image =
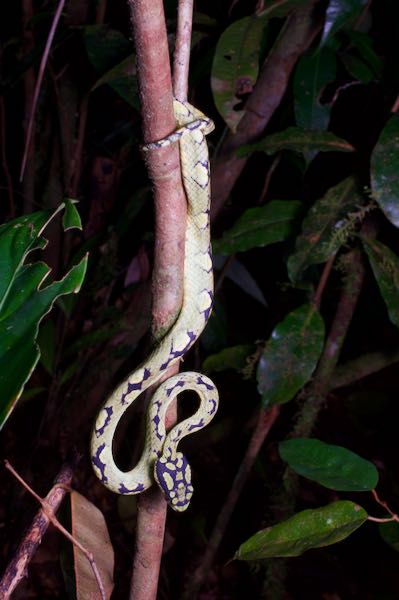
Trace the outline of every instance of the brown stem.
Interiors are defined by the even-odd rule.
[[[23,209],[24,213],[28,213],[33,210],[35,199],[35,138],[33,135],[28,151],[26,170],[23,182],[23,197],[24,195]],[[24,38],[24,49],[27,55],[34,49],[34,37],[32,25],[34,13],[33,0],[23,0],[22,5],[23,34]],[[25,73],[23,78],[24,88],[24,131],[26,137],[27,135],[29,120],[35,88],[35,73],[32,65]]]
[[[56,12],[55,12],[46,43],[42,58],[40,63],[38,75],[33,96],[26,136],[25,145],[20,173],[20,180],[22,181],[28,156],[32,135],[37,103],[41,86],[50,52],[51,47],[53,42],[57,26],[65,4],[65,0],[59,0]]]
[[[335,253],[325,264],[322,273],[317,289],[315,293],[313,301],[314,305],[318,308],[320,307],[321,299],[326,285],[332,269],[334,263],[335,257]]]
[[[238,125],[236,133],[228,133],[224,140],[217,158],[214,163],[212,181],[214,202],[211,214],[216,215],[221,209],[246,163],[247,158],[238,158],[234,152],[242,145],[256,141],[263,133],[272,116],[279,105],[287,89],[291,75],[298,59],[309,46],[320,29],[320,23],[314,23],[312,17],[315,0],[311,0],[304,8],[299,9],[288,18],[278,39],[264,64],[255,87],[245,107],[245,113]]]
[[[191,43],[192,22],[193,8],[193,0],[179,0],[176,40],[176,44],[174,53],[173,76],[173,87],[175,97],[183,101],[187,100],[188,94],[188,84],[189,62]]]
[[[188,600],[192,598],[196,598],[201,586],[204,582],[208,574],[216,553],[222,540],[234,509],[252,468],[253,464],[266,437],[277,418],[279,414],[280,406],[274,406],[269,409],[262,409],[259,414],[256,427],[253,432],[247,449],[225,502],[218,516],[201,562],[194,572],[184,595],[184,600]]]
[[[330,384],[331,390],[350,385],[361,379],[399,362],[399,350],[390,353],[378,352],[365,354],[344,364],[337,367],[334,372]]]
[[[1,138],[0,143],[1,161],[6,180],[9,202],[9,211],[10,217],[15,217],[15,211],[14,196],[12,180],[10,172],[8,165],[6,147],[6,127],[5,108],[4,99],[2,96],[0,99],[0,132]]]
[[[55,514],[65,496],[72,481],[73,471],[70,465],[64,465],[57,476],[54,487],[49,492],[44,501],[46,504],[47,510],[40,509],[36,515],[15,552],[4,573],[0,581],[0,598],[7,600],[11,595],[19,583],[26,575],[28,566],[42,540],[43,536],[46,532],[51,521],[48,513]],[[31,490],[36,498],[37,495]],[[40,502],[43,500],[38,497]]]
[[[155,340],[162,338],[177,316],[182,300],[186,211],[186,200],[181,179],[179,153],[176,144],[147,154],[146,161],[154,192],[155,214],[155,248],[153,278],[153,323],[152,328]],[[142,110],[142,123],[144,142],[149,142],[163,138],[175,129],[172,87],[166,29],[162,0],[155,0],[150,3],[143,0],[128,0],[137,55],[138,78]],[[130,591],[130,600],[151,600],[156,598],[159,572],[162,550],[167,506],[159,490],[154,488],[139,497],[134,563]],[[170,427],[176,420],[176,407],[168,412],[166,426]],[[178,68],[182,70],[188,59],[179,54]],[[166,373],[166,377],[177,371],[177,367]],[[180,83],[180,99],[185,99]],[[175,73],[176,81],[182,79]],[[182,47],[189,48],[185,43]]]
[[[357,304],[364,278],[364,268],[360,250],[354,249],[345,256],[346,275],[331,328],[324,347],[313,381],[306,394],[306,398],[292,433],[293,437],[308,437],[313,429],[320,411],[324,403],[326,395],[330,386],[330,381],[339,358],[343,344]]]

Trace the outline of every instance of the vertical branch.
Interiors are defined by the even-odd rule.
[[[24,195],[23,209],[24,213],[32,212],[34,204],[35,170],[35,139],[34,135],[28,149],[27,164],[25,176],[23,182],[23,197]],[[25,72],[23,81],[24,87],[24,126],[25,138],[27,137],[29,118],[34,95],[35,83],[35,75],[33,65]],[[34,38],[32,28],[32,20],[34,12],[33,7],[33,0],[23,0],[22,5],[22,17],[23,27],[24,45],[26,53],[31,52],[34,47]]]
[[[147,167],[153,186],[155,210],[155,246],[154,253],[152,327],[154,338],[159,340],[173,323],[179,311],[182,299],[185,237],[186,215],[186,200],[181,179],[179,153],[177,145],[146,154]],[[166,29],[162,0],[156,0],[150,3],[144,0],[128,0],[137,55],[137,67],[141,104],[143,136],[145,143],[161,139],[175,129],[172,87]],[[140,495],[138,509],[135,549],[130,595],[130,600],[151,600],[156,599],[166,517],[167,505],[159,490],[154,487],[146,493]],[[176,407],[168,412],[166,427],[170,427],[176,420]],[[184,97],[184,85],[179,77],[179,91]],[[176,366],[165,374],[165,379],[177,371]],[[179,64],[185,62],[180,53]]]
[[[189,58],[190,54],[192,26],[193,6],[193,0],[180,0],[179,4],[177,24],[176,43],[174,55],[173,74],[173,84],[175,97],[182,101],[187,101],[188,93]]]

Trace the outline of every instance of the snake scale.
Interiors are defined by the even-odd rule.
[[[171,377],[159,385],[152,397],[147,412],[146,439],[141,457],[134,468],[126,472],[119,469],[114,460],[112,448],[114,435],[119,422],[127,409],[142,392],[157,383],[167,369],[181,359],[195,342],[207,323],[212,309],[213,299],[213,279],[210,237],[210,174],[208,150],[205,136],[214,129],[214,123],[202,113],[188,103],[174,100],[174,111],[177,127],[176,131],[164,139],[143,146],[143,151],[152,151],[178,141],[179,145],[182,178],[187,199],[187,222],[185,244],[183,303],[176,321],[147,359],[122,382],[108,398],[99,413],[93,431],[91,445],[91,458],[95,473],[106,487],[119,494],[136,494],[144,491],[156,481],[170,506],[177,511],[183,511],[188,507],[193,492],[190,467],[184,455],[176,449],[182,438],[205,427],[215,415],[218,405],[218,392],[212,381],[204,375],[193,372],[180,373]],[[200,405],[195,414],[175,426],[166,434],[164,421],[167,408],[176,395],[186,390],[194,390],[200,398]]]

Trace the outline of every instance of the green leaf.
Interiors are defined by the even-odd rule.
[[[258,76],[260,43],[265,25],[265,21],[254,16],[248,16],[231,24],[222,34],[217,44],[212,67],[211,82],[212,91],[216,107],[229,128],[234,132],[245,111],[237,109],[242,100],[240,97],[251,92]]]
[[[383,66],[383,61],[376,53],[373,47],[373,39],[368,34],[358,31],[352,30],[348,30],[347,35],[351,41],[351,45],[366,64],[371,68],[376,79],[381,78]]]
[[[295,395],[309,380],[316,366],[323,347],[324,337],[324,323],[318,311],[311,304],[306,304],[289,313],[275,328],[266,344],[257,369],[258,390],[262,395],[262,402],[264,406],[289,402]]]
[[[46,371],[51,375],[54,371],[56,352],[56,332],[53,320],[47,320],[41,328],[38,334],[37,341],[40,351],[40,360]]]
[[[131,54],[114,66],[101,77],[95,84],[92,89],[93,91],[102,85],[107,84],[124,100],[131,106],[138,110],[140,107],[140,103],[138,91],[137,74],[135,58],[135,54]]]
[[[80,216],[78,211],[75,205],[76,205],[77,201],[72,199],[66,198],[65,201],[65,208],[63,218],[63,227],[64,231],[75,228],[81,230],[82,230],[82,224]]]
[[[362,458],[344,447],[328,444],[316,439],[296,438],[279,443],[279,452],[282,459],[297,473],[330,489],[341,491],[366,491],[373,490],[378,482],[378,472],[374,464]]]
[[[0,227],[0,387],[2,391],[0,407],[0,427],[4,424],[16,403],[40,356],[40,352],[37,343],[38,327],[41,320],[50,310],[55,300],[61,295],[78,292],[83,281],[86,269],[87,257],[83,258],[80,263],[71,268],[61,281],[56,281],[45,287],[44,283],[50,271],[49,267],[43,263],[23,264],[28,254],[34,249],[45,247],[46,240],[40,237],[45,226],[65,205],[61,205],[53,214],[47,211],[38,212],[15,220]]]
[[[346,538],[364,523],[368,517],[366,511],[358,505],[349,501],[338,501],[318,509],[311,509],[300,512],[287,520],[258,532],[240,546],[234,558],[241,560],[258,560],[273,557],[289,557],[298,556],[310,549],[331,545]]]
[[[399,227],[399,115],[393,115],[388,121],[384,128],[374,149],[371,158],[371,185],[373,196],[381,209],[394,226]]]
[[[346,54],[341,54],[340,58],[349,74],[356,80],[364,84],[367,84],[375,80],[374,74],[371,68],[361,59],[348,53],[344,53]]]
[[[299,127],[304,130],[324,131],[327,129],[330,117],[331,105],[321,104],[320,97],[328,83],[334,80],[336,76],[336,60],[334,52],[327,48],[323,48],[320,52],[304,55],[299,61],[295,73],[293,90],[294,92],[294,103],[296,122]]]
[[[325,20],[321,42],[321,46],[338,31],[345,27],[350,22],[358,16],[362,10],[367,4],[368,0],[329,0],[328,7],[327,7]]]
[[[222,238],[213,242],[213,249],[216,254],[222,254],[226,255],[241,251],[245,251],[255,247],[260,247],[275,243],[284,240],[294,232],[294,226],[302,207],[301,203],[297,201],[284,201],[274,200],[261,207],[251,208],[245,211],[230,230],[225,231]]]
[[[297,239],[294,252],[288,260],[288,271],[291,281],[296,282],[305,269],[310,265],[324,262],[334,255],[347,240],[353,232],[355,226],[363,214],[359,207],[362,201],[357,189],[356,183],[353,177],[349,177],[327,191],[325,195],[312,206],[302,225],[302,231]]]
[[[387,522],[379,524],[379,532],[383,540],[393,549],[397,552],[399,552],[399,522]]]
[[[256,347],[252,344],[246,344],[226,348],[215,354],[208,356],[204,361],[202,366],[204,373],[209,374],[213,372],[221,372],[230,369],[238,371],[244,368],[247,364],[247,360],[250,355],[254,353]]]
[[[289,150],[303,154],[308,154],[311,152],[329,152],[333,151],[346,152],[351,152],[355,150],[348,142],[336,136],[331,132],[304,130],[294,127],[289,127],[286,130],[267,136],[255,144],[245,145],[237,150],[237,156],[246,156],[257,151],[261,151],[267,154],[273,154],[285,150]]]
[[[84,27],[84,39],[89,60],[97,72],[102,73],[106,72],[132,52],[133,47],[132,44],[120,31],[112,29],[107,25],[92,25]]]
[[[370,262],[371,266],[382,296],[385,302],[391,322],[399,328],[399,258],[387,247],[379,241],[369,238],[361,238]]]

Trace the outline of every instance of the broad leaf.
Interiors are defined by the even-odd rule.
[[[389,220],[397,227],[399,227],[399,115],[393,115],[386,124],[373,151],[371,159],[371,184],[373,195],[379,206]]]
[[[204,373],[220,372],[231,369],[238,371],[242,369],[246,366],[248,357],[255,352],[255,346],[250,344],[246,344],[226,348],[215,354],[208,356],[204,361],[202,366]]]
[[[108,600],[111,596],[114,585],[113,579],[114,561],[114,554],[106,523],[103,515],[97,507],[76,491],[72,491],[70,496],[71,502],[71,513],[72,533],[75,539],[80,542],[83,547],[92,554],[100,577],[104,587],[105,597]],[[73,545],[75,577],[76,585],[76,600],[101,599],[100,591],[90,563],[87,558],[80,549]]]
[[[335,55],[329,48],[324,48],[319,52],[310,54],[302,57],[298,63],[295,73],[293,90],[294,92],[294,103],[296,122],[299,127],[305,130],[325,131],[327,129],[330,117],[331,105],[321,104],[320,97],[327,84],[334,80],[336,75],[336,60]]]
[[[369,259],[372,269],[388,311],[389,317],[393,324],[399,327],[399,257],[394,254],[391,250],[379,241],[369,238],[362,238],[363,244]]]
[[[252,16],[245,17],[231,24],[222,34],[217,44],[212,67],[211,80],[211,86],[216,107],[229,128],[234,132],[244,112],[239,105],[252,90],[257,80],[259,66],[259,56],[264,30],[270,18],[275,17],[283,17],[291,10],[301,5],[306,4],[307,0],[276,0],[269,2],[266,10]]]
[[[92,89],[93,91],[102,85],[107,84],[124,100],[132,107],[138,109],[140,108],[140,103],[138,91],[137,75],[135,54],[131,54],[114,66],[101,77],[95,84]]]
[[[321,508],[302,511],[285,521],[258,532],[240,546],[234,558],[241,560],[258,560],[273,557],[289,557],[298,556],[312,548],[317,548],[330,545],[345,539],[365,522],[368,516],[364,509],[355,503],[348,501],[338,501]]]
[[[274,200],[261,207],[251,208],[245,211],[230,230],[225,231],[222,238],[213,242],[213,249],[216,254],[231,254],[236,252],[245,251],[255,247],[260,247],[275,243],[284,240],[294,232],[294,227],[302,207],[301,203],[297,201],[284,201]]]
[[[47,224],[64,205],[51,214],[48,210],[25,216],[0,226],[0,387],[2,391],[0,409],[0,427],[4,425],[41,355],[36,341],[40,321],[50,310],[55,300],[62,295],[79,292],[85,274],[87,259],[83,258],[80,263],[74,266],[61,280],[45,285],[50,269],[45,263],[24,264],[26,257],[32,250],[45,247],[46,241],[41,235]],[[70,218],[66,225],[71,226]]]
[[[338,31],[347,25],[352,20],[358,16],[362,10],[367,5],[368,0],[329,0],[328,6],[327,8],[321,43],[322,45]]]
[[[229,279],[244,291],[248,295],[264,306],[267,306],[267,302],[263,293],[256,281],[247,268],[247,267],[235,258],[233,260],[229,260],[229,264],[225,267],[227,261],[226,257],[219,255],[213,255],[213,262],[215,269],[224,269],[225,277]]]
[[[102,74],[110,69],[117,64],[127,56],[132,53],[133,45],[120,31],[111,28],[107,25],[89,25],[84,28],[84,39],[89,60],[97,72]]]
[[[297,239],[294,252],[288,260],[288,271],[291,281],[296,282],[305,269],[310,265],[324,262],[334,255],[341,246],[353,232],[354,227],[363,215],[359,206],[362,201],[357,189],[356,183],[353,177],[349,177],[327,191],[325,195],[312,206],[302,225],[302,232]]]
[[[341,54],[340,58],[349,74],[356,80],[364,84],[367,84],[375,80],[374,74],[371,68],[361,59],[349,53],[344,53],[346,54]]]
[[[317,482],[325,487],[339,491],[364,491],[373,490],[378,482],[378,472],[374,464],[362,458],[344,447],[328,444],[316,439],[296,438],[279,443],[279,452],[281,457],[297,474]]]
[[[215,104],[220,114],[230,129],[234,132],[245,111],[236,109],[242,101],[242,97],[251,92],[258,76],[260,43],[265,25],[265,21],[254,16],[248,16],[231,24],[222,34],[216,47],[212,68],[211,85]]]
[[[316,366],[323,347],[324,337],[324,323],[320,315],[315,307],[307,304],[300,307],[290,313],[277,325],[268,341],[259,362],[257,371],[258,389],[262,396],[262,402],[264,406],[289,402],[295,395],[309,380]]]
[[[291,127],[283,131],[268,136],[254,144],[243,146],[237,151],[238,156],[245,156],[256,151],[261,151],[267,154],[274,154],[283,150],[289,150],[303,154],[308,154],[312,152],[329,152],[333,151],[346,152],[351,152],[355,150],[348,142],[336,136],[330,132],[304,130],[295,127]]]

